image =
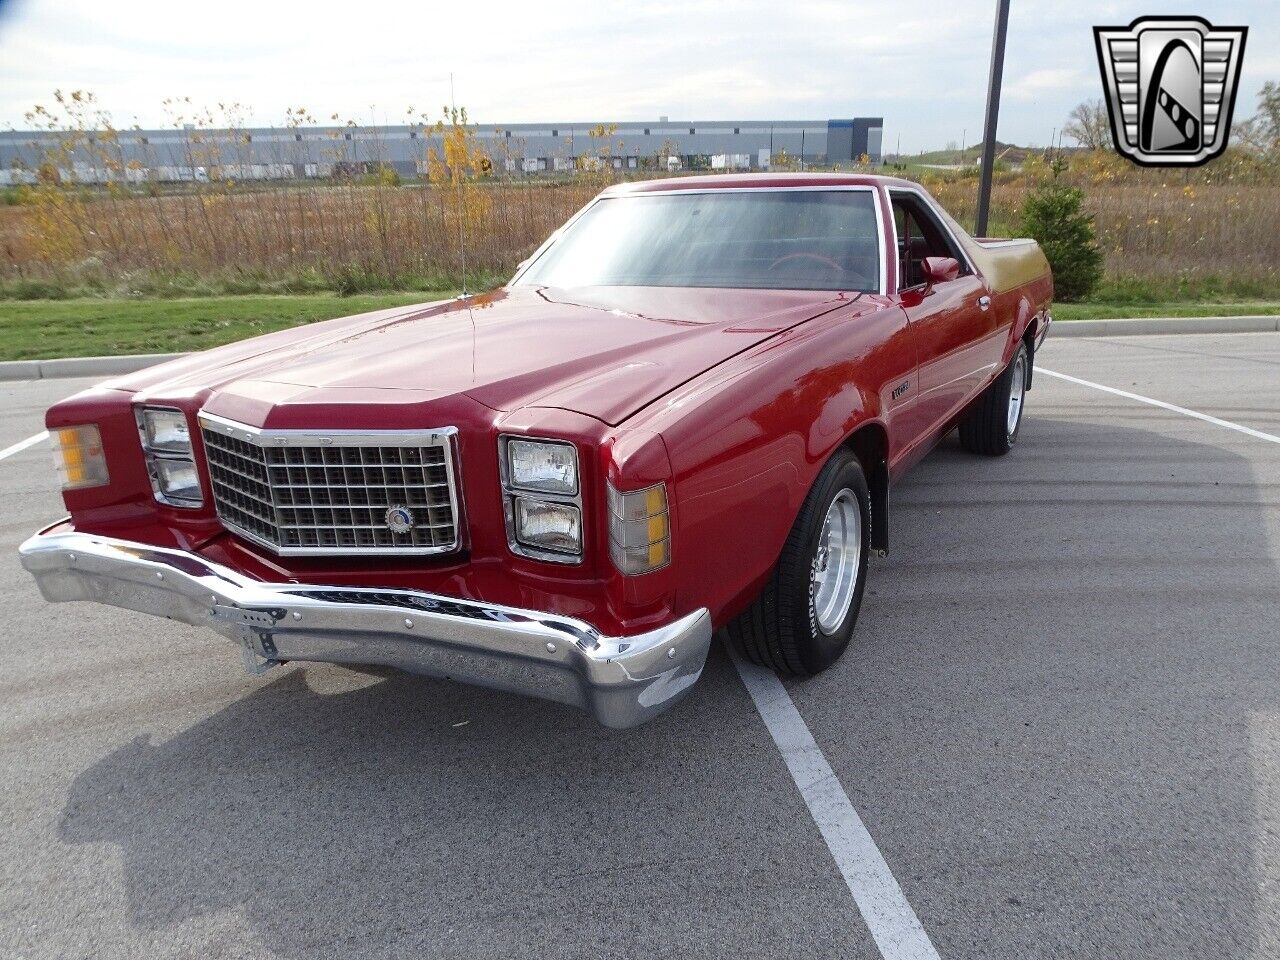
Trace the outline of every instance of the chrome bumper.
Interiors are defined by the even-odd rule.
[[[1044,314],[1044,322],[1040,327],[1035,345],[1035,350],[1038,351],[1046,339],[1053,321],[1051,311],[1046,310]]]
[[[584,709],[606,726],[624,728],[644,722],[673,704],[691,688],[703,669],[713,631],[705,608],[648,633],[609,638],[581,620],[407,590],[385,590],[256,581],[190,553],[75,532],[36,533],[19,548],[21,559],[48,601],[89,600],[211,628],[242,645],[249,664],[262,668],[286,660],[385,665],[560,702]]]

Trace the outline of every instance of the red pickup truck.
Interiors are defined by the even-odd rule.
[[[244,341],[116,379],[57,404],[47,413],[70,517],[30,537],[20,553],[48,601],[90,600],[211,627],[236,641],[255,671],[291,660],[387,665],[570,703],[619,728],[645,721],[683,696],[700,677],[714,629],[723,627],[743,655],[782,672],[806,676],[830,666],[851,642],[871,554],[889,549],[891,483],[954,427],[974,454],[1004,455],[1016,441],[1035,351],[1050,326],[1051,271],[1034,241],[972,239],[918,185],[897,179],[836,174],[681,177],[608,188],[547,240],[504,287],[483,295],[338,319]]]

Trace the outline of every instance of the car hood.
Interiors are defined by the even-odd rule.
[[[396,406],[463,394],[495,411],[507,411],[527,406],[560,407],[615,425],[646,404],[728,358],[785,329],[850,302],[858,295],[834,292],[668,288],[592,288],[569,291],[518,286],[464,300],[348,318],[261,338],[188,358],[114,382],[114,386],[157,394],[209,391],[213,401],[243,399],[255,410],[280,404],[383,402]],[[244,411],[246,404],[210,402],[209,410],[232,407]]]

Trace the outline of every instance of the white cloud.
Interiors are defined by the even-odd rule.
[[[1007,93],[1011,98],[1022,101],[1035,101],[1047,94],[1054,94],[1080,87],[1082,79],[1081,70],[1068,67],[1062,67],[1036,70],[1017,79],[1007,87]]]
[[[317,116],[396,122],[410,105],[434,113],[449,99],[449,73],[455,74],[458,101],[480,122],[631,120],[668,115],[675,119],[817,119],[883,114],[886,141],[914,151],[977,135],[981,127],[994,3],[989,0],[954,0],[927,16],[899,0],[823,0],[812,2],[693,0],[535,0],[456,4],[353,5],[347,0],[315,0],[307,4],[222,0],[213,5],[138,0],[123,7],[96,0],[12,0],[0,3],[0,126],[23,126],[22,113],[57,89],[92,89],[121,124],[163,125],[162,99],[189,94],[196,103],[240,102],[252,108],[252,123],[283,123],[285,107],[305,105]],[[1130,18],[1113,3],[1078,0],[1070,5],[1014,4],[1012,9],[999,137],[1007,141],[1043,140],[1077,101],[1100,95],[1091,27]],[[1280,30],[1280,11],[1274,3],[1252,0],[1206,11],[1211,20],[1249,23],[1256,40]],[[1239,113],[1247,115],[1262,77],[1249,62],[1267,51],[1260,41],[1247,50]]]

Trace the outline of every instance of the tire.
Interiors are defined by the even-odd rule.
[[[972,453],[990,456],[1002,456],[1009,452],[1016,441],[1025,405],[1025,397],[1030,368],[1030,355],[1024,342],[1020,342],[1014,356],[1003,372],[984,392],[959,425],[959,437],[962,447]]]
[[[771,576],[757,599],[726,629],[733,645],[747,659],[785,675],[806,676],[821,672],[840,658],[851,640],[862,601],[870,549],[870,500],[866,479],[857,457],[842,448],[824,466],[801,508]],[[832,521],[832,537],[825,536],[829,516]],[[857,556],[853,556],[853,543],[857,543]]]

